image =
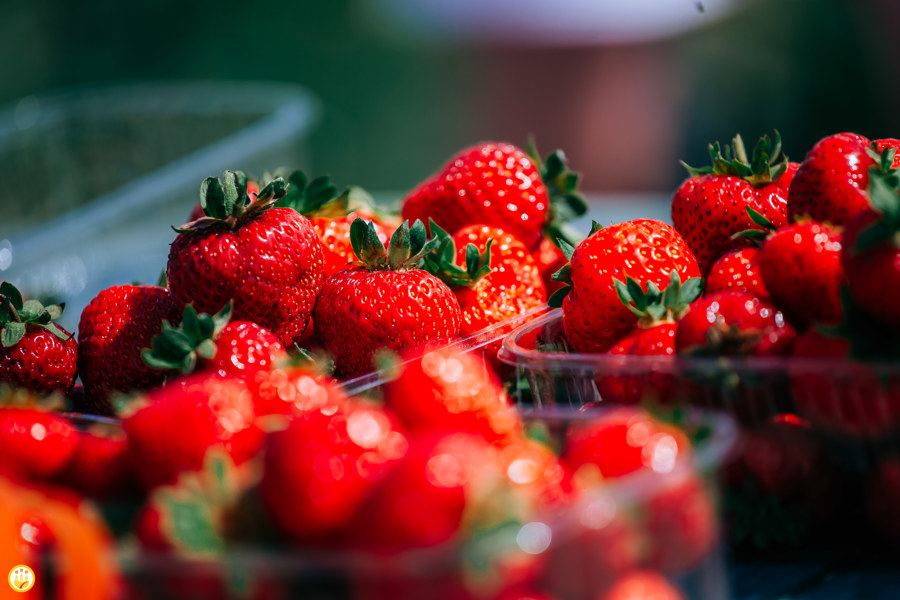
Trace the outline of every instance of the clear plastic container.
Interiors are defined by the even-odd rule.
[[[745,357],[724,358],[621,356],[572,352],[566,341],[561,310],[556,309],[528,323],[506,337],[498,358],[515,371],[517,403],[532,410],[571,409],[587,405],[641,404],[646,407],[686,407],[717,411],[735,418],[741,432],[735,459],[722,477],[732,540],[739,547],[826,546],[869,547],[885,536],[891,543],[900,544],[900,534],[886,524],[878,490],[895,489],[893,470],[900,456],[900,363],[866,363],[836,359]]]
[[[528,523],[514,522],[475,542],[467,541],[384,556],[323,548],[265,550],[239,546],[218,559],[192,560],[144,552],[127,545],[119,555],[125,584],[124,598],[264,597],[274,599],[304,597],[362,599],[386,598],[432,599],[502,598],[513,590],[529,590],[562,600],[597,599],[622,576],[637,571],[662,578],[686,600],[726,600],[731,597],[725,559],[719,540],[716,491],[708,479],[728,457],[738,434],[734,422],[726,416],[694,411],[686,422],[687,427],[705,430],[706,436],[688,452],[659,470],[645,469],[610,481],[562,509],[536,514]],[[604,417],[605,408],[588,411],[544,411],[526,416],[527,420],[544,424],[561,441],[567,427]]]
[[[319,110],[316,100],[304,89],[294,85],[272,83],[150,82],[81,89],[55,95],[28,97],[0,111],[0,171],[3,175],[4,217],[0,222],[0,278],[16,283],[25,293],[68,304],[60,324],[73,332],[83,307],[105,286],[134,282],[155,283],[164,269],[169,246],[175,235],[171,228],[184,222],[199,197],[199,184],[206,176],[221,176],[224,169],[240,169],[253,173],[281,166],[305,164],[305,140]]]

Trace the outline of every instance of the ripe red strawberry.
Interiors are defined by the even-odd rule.
[[[553,274],[565,265],[567,261],[565,254],[558,244],[547,236],[543,236],[537,249],[533,251],[532,255],[534,258],[542,277],[548,296],[552,294],[565,285],[561,282],[557,281],[552,278]]]
[[[676,353],[675,340],[678,320],[699,297],[703,282],[698,278],[690,279],[682,285],[677,272],[673,272],[667,287],[662,293],[652,284],[648,284],[646,294],[638,281],[628,277],[625,283],[615,280],[616,289],[622,302],[638,317],[638,323],[634,330],[616,343],[606,353],[612,355],[673,357]],[[598,369],[596,380],[597,388],[603,401],[621,404],[634,404],[644,401],[652,403],[666,403],[670,401],[673,383],[671,374],[658,371],[651,367],[651,373],[606,373],[607,369]]]
[[[280,341],[272,332],[252,322],[246,321],[230,321],[232,308],[230,301],[221,311],[211,316],[205,313],[198,314],[191,304],[185,307],[181,325],[176,328],[164,321],[162,333],[152,339],[152,347],[143,351],[142,357],[147,364],[154,368],[166,370],[179,370],[184,374],[196,371],[211,371],[223,376],[232,375],[249,375],[258,370],[271,369],[276,362],[287,359],[287,353]]]
[[[522,426],[521,419],[515,407],[511,405],[500,381],[475,355],[455,353],[446,348],[426,352],[420,359],[405,364],[400,375],[385,385],[385,403],[397,414],[410,432],[418,433],[451,429],[480,435],[490,441],[498,441],[520,433]]]
[[[353,401],[346,401],[341,404],[296,413],[285,430],[270,434],[266,448],[264,468],[259,490],[262,502],[278,528],[294,541],[309,541],[335,532],[346,525],[384,478],[406,454],[409,443],[392,416],[382,408]],[[378,519],[380,515],[372,514],[365,517]]]
[[[468,224],[486,224],[504,228],[521,240],[530,249],[538,248],[545,226],[556,226],[562,219],[586,212],[586,205],[574,190],[579,177],[566,168],[564,155],[559,151],[552,153],[543,166],[533,147],[530,155],[513,145],[504,143],[483,143],[463,150],[451,158],[442,170],[425,180],[403,200],[402,217],[411,222],[418,220],[428,224],[430,218],[451,235]]]
[[[759,271],[759,248],[749,247],[731,250],[720,257],[713,265],[706,280],[705,293],[710,294],[727,291],[741,291],[750,293],[763,300],[769,300],[769,294],[764,284]]]
[[[460,335],[465,337],[539,307],[546,302],[546,293],[541,275],[529,251],[519,239],[500,228],[486,225],[471,225],[461,228],[452,237],[432,223],[432,231],[440,245],[434,253],[426,256],[423,267],[446,283],[454,292],[459,302],[462,313]]]
[[[0,472],[33,480],[46,480],[56,475],[64,468],[76,449],[78,439],[75,427],[69,420],[53,411],[37,405],[34,398],[26,397],[13,397],[13,404],[0,407]]]
[[[348,524],[346,532],[353,545],[380,552],[392,553],[406,550],[439,545],[452,539],[459,534],[467,502],[467,489],[473,476],[481,467],[489,450],[489,444],[480,436],[451,431],[437,434],[413,437],[409,441],[408,451],[394,466],[356,513],[355,518]]]
[[[316,301],[314,316],[318,341],[334,359],[336,373],[343,378],[355,377],[374,370],[373,358],[382,349],[405,355],[422,351],[426,346],[444,343],[458,336],[461,317],[459,304],[453,292],[440,280],[418,267],[421,258],[431,252],[434,240],[426,241],[425,226],[418,220],[411,228],[405,223],[393,233],[389,246],[385,250],[372,224],[359,219],[354,221],[352,232],[354,250],[362,264],[335,272],[326,281]]]
[[[839,226],[868,206],[866,195],[869,168],[876,162],[868,153],[872,143],[868,138],[857,134],[844,132],[827,136],[815,144],[805,157],[792,182],[789,193],[787,211],[789,220],[793,222],[802,217]]]
[[[645,469],[657,472],[669,472],[680,455],[690,453],[689,441],[681,431],[658,422],[641,410],[623,407],[602,414],[595,418],[573,421],[566,433],[565,446],[561,456],[564,463],[573,474],[574,480],[591,481],[599,474],[603,478],[617,478]]]
[[[721,292],[706,296],[692,306],[679,322],[675,340],[678,354],[691,354],[709,356],[752,355],[761,356],[783,354],[787,352],[796,335],[794,328],[786,323],[782,314],[774,305],[745,292]]]
[[[285,366],[267,370],[261,370],[252,374],[248,381],[248,385],[254,394],[257,415],[288,415],[322,409],[327,406],[341,406],[346,399],[337,380],[324,376],[312,367],[302,366]]]
[[[168,289],[154,286],[119,285],[104,289],[96,295],[81,313],[78,331],[78,372],[84,385],[87,411],[111,415],[110,398],[116,394],[127,394],[137,390],[148,389],[162,382],[165,374],[146,365],[141,358],[141,350],[150,347],[152,338],[161,332],[164,320],[176,321],[180,316]]]
[[[900,305],[897,301],[900,295],[900,241],[897,234],[900,229],[900,185],[897,178],[897,172],[892,164],[898,161],[900,154],[890,150],[882,155],[879,167],[873,167],[870,173],[869,199],[871,204],[846,223],[842,242],[841,264],[846,274],[850,292],[856,302],[871,314],[886,324],[900,329]]]
[[[65,394],[72,390],[75,382],[78,349],[74,336],[52,321],[62,315],[63,306],[53,305],[45,307],[37,300],[24,300],[19,290],[10,282],[1,282],[0,287],[0,382],[46,394],[54,392]]]
[[[787,225],[786,209],[788,185],[797,167],[796,163],[789,163],[786,158],[780,163],[775,163],[781,152],[781,141],[777,131],[773,140],[766,135],[755,145],[752,158],[748,156],[740,136],[735,136],[732,146],[725,146],[724,157],[718,143],[709,145],[713,166],[696,169],[685,165],[691,176],[680,185],[674,194],[671,208],[672,222],[693,252],[703,275],[707,275],[717,259],[730,250],[751,245],[748,240],[732,236],[753,226],[745,209],[752,208],[778,226]]]
[[[57,482],[73,489],[87,497],[99,500],[106,500],[124,497],[135,491],[136,484],[135,469],[130,460],[128,452],[128,443],[123,431],[117,426],[96,425],[86,430],[77,432],[77,444],[73,454],[56,478]]]
[[[684,600],[685,597],[675,585],[671,583],[660,573],[650,570],[636,570],[620,577],[598,600]]]
[[[771,234],[763,244],[758,258],[760,274],[773,302],[791,322],[801,325],[812,323],[834,323],[840,320],[842,314],[839,291],[846,278],[841,263],[841,231],[826,224],[807,220],[800,220]]]
[[[273,332],[287,348],[298,340],[306,327],[315,299],[324,278],[322,248],[314,229],[307,219],[292,209],[271,206],[287,189],[281,178],[269,183],[252,201],[247,192],[245,175],[228,171],[223,186],[217,178],[207,178],[201,188],[201,197],[207,217],[184,225],[171,246],[166,270],[170,288],[179,311],[192,302],[198,311],[214,314],[232,300],[235,319],[255,322]]]
[[[276,206],[292,208],[309,219],[315,229],[322,244],[326,278],[334,272],[347,266],[358,259],[353,250],[350,233],[352,223],[357,217],[372,222],[379,239],[383,244],[388,242],[388,231],[394,230],[400,223],[390,223],[374,210],[371,197],[359,188],[350,188],[339,194],[328,176],[317,177],[310,182],[303,171],[296,170],[285,176],[290,185],[285,196],[276,202]]]
[[[137,474],[142,485],[147,489],[174,482],[180,472],[200,469],[204,463],[204,457],[211,448],[223,448],[237,465],[251,457],[261,447],[263,435],[255,421],[254,402],[253,395],[243,380],[235,377],[224,378],[214,373],[197,373],[171,382],[146,394],[143,405],[122,421],[128,440],[131,460],[140,465]]]
[[[638,318],[621,301],[617,295],[614,280],[624,281],[629,276],[645,285],[652,283],[659,289],[666,289],[673,271],[677,272],[682,282],[700,276],[700,272],[691,250],[678,232],[666,223],[649,219],[637,219],[602,228],[595,224],[590,235],[573,250],[569,245],[570,262],[554,277],[570,285],[553,295],[548,302],[551,306],[562,306],[563,322],[568,343],[578,352],[603,352],[635,328]]]

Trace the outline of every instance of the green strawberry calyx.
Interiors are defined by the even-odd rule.
[[[429,220],[429,227],[433,237],[438,241],[432,252],[423,258],[422,268],[440,279],[452,289],[473,285],[492,271],[490,264],[492,239],[487,240],[484,252],[480,252],[476,245],[471,243],[467,244],[466,249],[464,266],[457,263],[457,249],[452,237],[432,220]]]
[[[224,308],[214,315],[198,313],[190,303],[185,307],[181,324],[177,328],[164,319],[161,333],[152,338],[151,348],[143,350],[141,355],[144,363],[153,368],[163,370],[179,369],[185,374],[193,372],[200,359],[210,359],[215,356],[217,348],[214,340],[229,322],[232,315],[232,305],[230,301]]]
[[[891,167],[897,150],[888,146],[880,155],[874,150],[869,151],[876,162],[869,170],[869,180],[868,193],[870,206],[878,213],[877,218],[859,233],[850,251],[856,255],[886,243],[900,248],[900,170]]]
[[[23,338],[29,325],[35,325],[46,329],[59,339],[65,341],[73,337],[53,322],[61,316],[66,304],[62,303],[45,306],[38,300],[34,299],[25,300],[19,289],[11,283],[5,281],[0,284],[0,343],[7,348],[14,346]]]
[[[754,146],[752,157],[748,155],[741,136],[737,134],[730,145],[721,146],[718,141],[709,145],[711,165],[698,168],[692,167],[682,161],[681,163],[691,176],[711,175],[724,175],[740,177],[755,187],[765,185],[776,181],[786,172],[789,162],[782,150],[782,144],[779,132],[775,130],[772,138],[765,134]]]
[[[768,219],[758,211],[747,205],[746,211],[750,219],[758,228],[754,229],[753,228],[741,231],[736,233],[731,236],[731,240],[744,239],[754,242],[756,246],[761,246],[770,235],[776,231],[777,227]]]
[[[649,327],[663,323],[674,323],[689,309],[690,305],[700,297],[703,286],[703,280],[697,277],[691,278],[682,283],[678,272],[672,269],[669,282],[665,289],[661,290],[652,282],[648,282],[645,289],[638,280],[626,275],[625,283],[613,277],[614,288],[621,302],[634,314],[638,317],[640,326]]]
[[[179,233],[184,233],[195,230],[222,226],[232,229],[236,228],[242,223],[256,216],[274,206],[276,202],[286,194],[288,185],[281,176],[267,183],[254,197],[247,192],[248,177],[241,171],[225,171],[223,179],[208,177],[202,182],[200,190],[200,203],[205,216],[172,229]]]
[[[358,217],[351,223],[350,234],[351,246],[359,260],[355,262],[371,271],[382,270],[404,271],[418,269],[426,256],[436,248],[439,243],[435,237],[428,239],[425,226],[420,220],[416,220],[411,227],[406,220],[394,231],[386,249],[379,238],[373,222]]]
[[[580,174],[569,169],[564,151],[558,149],[549,154],[546,159],[542,159],[538,151],[534,137],[528,139],[527,150],[528,156],[538,168],[542,180],[547,190],[550,203],[544,231],[546,236],[557,244],[559,239],[563,239],[570,245],[574,245],[581,241],[581,236],[567,225],[567,223],[587,213],[588,205],[578,189]]]

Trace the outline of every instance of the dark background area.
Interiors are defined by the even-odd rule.
[[[704,164],[709,141],[728,141],[738,131],[749,141],[778,128],[790,158],[799,160],[817,139],[843,129],[875,137],[900,136],[900,123],[893,106],[898,94],[898,10],[891,0],[748,0],[726,18],[699,26],[678,37],[642,43],[548,48],[429,40],[384,26],[372,17],[372,5],[351,0],[322,2],[261,0],[257,2],[152,0],[131,3],[115,0],[6,2],[0,27],[5,58],[0,63],[0,102],[9,103],[27,95],[120,80],[177,79],[279,80],[303,84],[322,100],[323,114],[310,140],[312,171],[331,174],[339,185],[355,183],[374,190],[403,190],[415,184],[461,147],[487,138],[522,143],[533,133],[544,151],[559,146],[566,149],[574,169],[584,172],[587,189],[599,191],[669,191],[685,176],[677,160]]]

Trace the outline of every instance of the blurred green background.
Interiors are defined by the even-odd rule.
[[[494,138],[523,143],[533,133],[544,151],[560,146],[566,149],[573,167],[585,174],[585,188],[597,191],[669,191],[685,176],[678,159],[694,164],[705,162],[708,141],[727,141],[738,131],[749,141],[778,128],[790,158],[799,159],[818,138],[843,129],[875,137],[900,136],[900,124],[892,106],[898,93],[896,25],[898,12],[891,0],[748,0],[726,18],[706,24],[698,7],[698,27],[676,38],[629,44],[543,48],[484,42],[468,44],[423,39],[373,19],[373,6],[363,0],[306,1],[260,0],[256,2],[151,0],[137,2],[33,0],[5,5],[0,27],[6,58],[0,62],[0,103],[71,87],[125,80],[182,79],[276,80],[304,84],[321,100],[323,112],[310,140],[312,171],[331,174],[339,185],[358,184],[372,190],[405,190],[439,167],[454,151],[479,140]]]

